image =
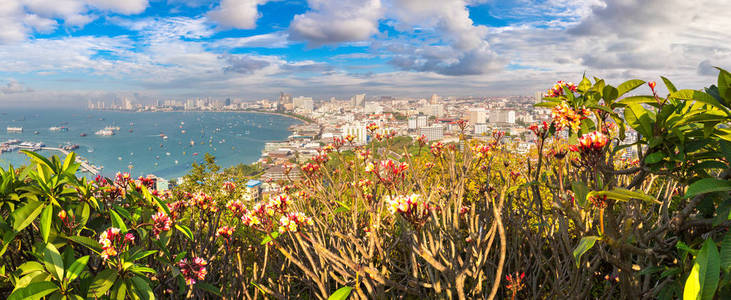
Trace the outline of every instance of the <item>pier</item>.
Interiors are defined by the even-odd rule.
[[[76,160],[80,163],[82,171],[87,172],[93,175],[98,175],[100,171],[96,168],[90,165],[88,162]],[[70,152],[61,148],[50,147],[46,147],[44,146],[39,148],[42,150],[51,150],[58,151],[64,154],[69,156]]]

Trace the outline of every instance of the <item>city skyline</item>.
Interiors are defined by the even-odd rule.
[[[168,99],[204,98],[257,100],[266,98],[274,100],[281,90],[295,96],[310,96],[316,99],[344,98],[363,93],[370,96],[427,97],[434,93],[447,96],[468,96],[533,95],[557,80],[578,81],[582,73],[605,78],[616,84],[626,79],[658,80],[657,74],[665,75],[684,88],[700,88],[716,74],[712,66],[731,66],[731,48],[722,42],[731,39],[731,34],[723,30],[731,23],[721,12],[731,10],[731,4],[721,0],[689,1],[559,0],[521,1],[457,0],[441,1],[381,0],[350,1],[315,0],[303,1],[235,0],[212,1],[172,0],[88,1],[4,0],[0,7],[0,106],[78,104],[127,98],[143,103]]]

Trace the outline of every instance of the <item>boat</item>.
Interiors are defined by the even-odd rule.
[[[132,133],[134,131],[131,129],[129,129],[128,132]]]
[[[191,146],[194,146],[195,145],[195,141],[191,140],[190,143]]]
[[[112,130],[106,129],[102,129],[95,132],[96,135],[105,136],[111,136],[115,134],[116,133]]]
[[[50,131],[68,131],[68,128],[67,128],[63,126],[59,127],[54,126],[49,128]]]
[[[108,126],[103,129],[107,130],[114,131],[119,131],[120,129],[120,127],[116,126]]]
[[[192,154],[193,156],[197,156],[199,154],[197,152]]]
[[[91,153],[94,152],[94,148],[89,148],[88,147],[87,152]]]
[[[80,135],[81,137],[85,137],[88,135],[85,133],[81,133]]]
[[[181,130],[181,133],[184,134],[186,133],[186,130]]]
[[[174,163],[177,164],[178,164],[178,160],[175,160]]]
[[[41,132],[38,131],[34,131],[34,135],[37,135]]]
[[[167,155],[165,156],[169,156],[172,154],[169,152],[164,153]]]
[[[6,128],[7,132],[23,132],[23,127],[8,127]]]

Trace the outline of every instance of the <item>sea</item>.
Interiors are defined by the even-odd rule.
[[[101,175],[112,176],[118,172],[130,172],[134,177],[152,174],[167,179],[173,179],[187,174],[194,162],[202,163],[207,152],[216,157],[217,164],[223,167],[256,162],[259,158],[266,142],[284,140],[290,135],[288,127],[302,121],[279,115],[241,112],[132,112],[74,109],[0,108],[0,143],[13,138],[22,141],[43,143],[50,148],[76,143],[80,147],[73,151],[93,165],[102,166]],[[6,169],[11,164],[15,166],[29,164],[29,158],[19,151],[0,153],[0,167]],[[101,136],[94,133],[106,127],[119,127],[112,136]],[[40,150],[43,155],[58,155],[63,159],[63,153],[51,150]],[[7,127],[23,127],[23,133],[8,132]],[[50,127],[63,127],[67,130],[51,131]],[[89,173],[81,174],[90,177]]]

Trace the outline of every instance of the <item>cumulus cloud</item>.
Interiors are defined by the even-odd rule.
[[[310,46],[317,47],[324,45],[345,42],[362,41],[367,39],[378,32],[379,19],[383,16],[383,7],[380,0],[340,0],[336,1],[322,0],[308,0],[310,10],[303,14],[296,15],[290,25],[290,39],[298,41],[306,41]]]
[[[244,74],[250,74],[258,70],[267,67],[271,63],[265,60],[259,59],[246,55],[228,55],[223,57],[229,65],[224,68],[224,72],[232,72]]]
[[[252,29],[256,27],[256,22],[260,15],[258,11],[258,5],[265,4],[269,0],[222,0],[219,6],[207,14],[208,18],[224,27],[227,27],[241,29]]]
[[[1,0],[0,5],[0,44],[25,40],[32,32],[47,33],[54,31],[58,26],[60,20],[65,26],[74,27],[82,27],[96,19],[99,12],[111,12],[128,15],[142,13],[148,6],[148,0],[127,0],[123,1],[113,0]]]
[[[29,92],[33,91],[33,90],[16,81],[11,79],[7,84],[0,86],[0,94],[9,94],[22,93]]]

